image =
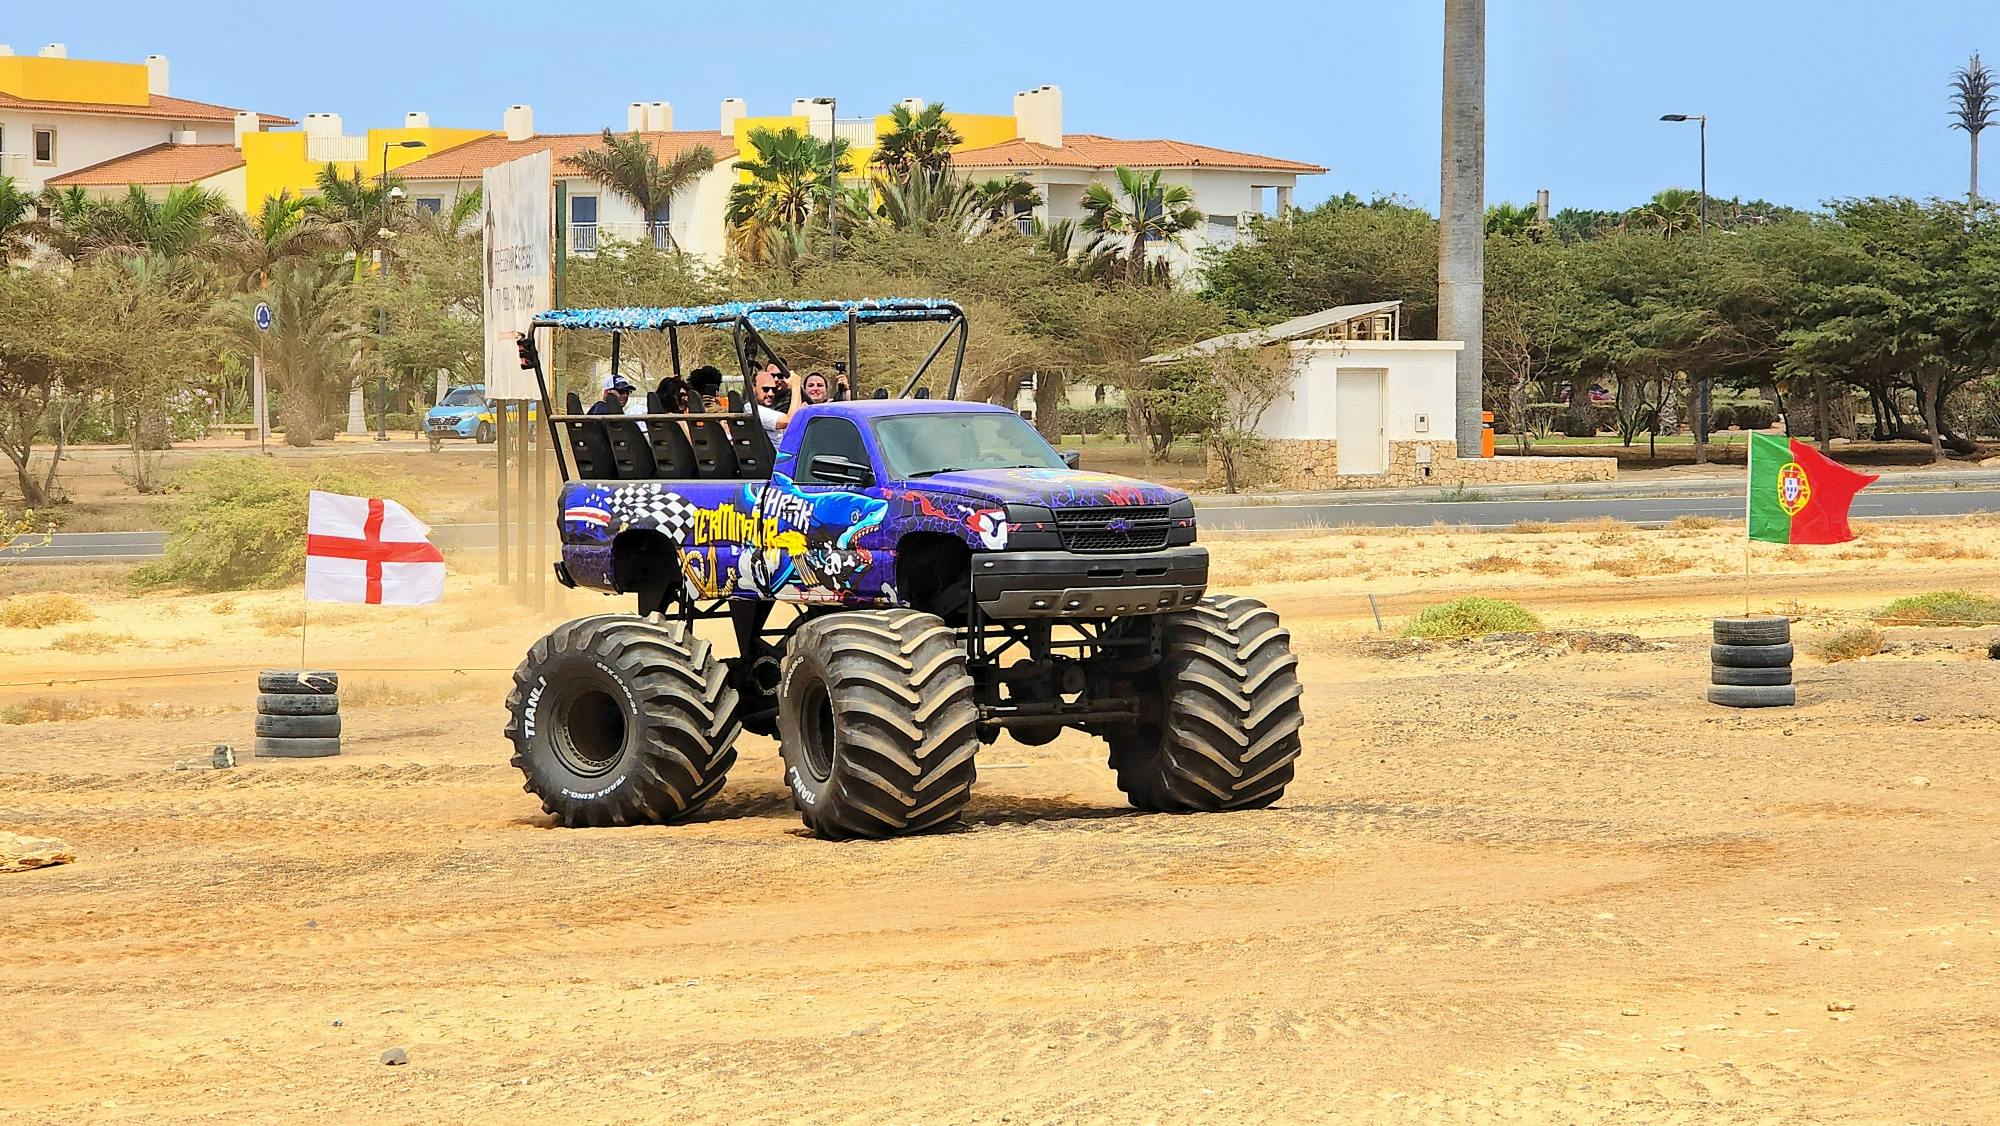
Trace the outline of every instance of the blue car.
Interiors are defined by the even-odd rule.
[[[493,443],[495,435],[495,418],[493,409],[485,397],[483,383],[453,387],[440,403],[427,412],[424,422],[424,433],[434,453],[446,439],[472,439],[481,444]]]

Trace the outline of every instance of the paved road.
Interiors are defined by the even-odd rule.
[[[1503,529],[1520,522],[1563,522],[1608,516],[1643,526],[1667,523],[1684,514],[1739,519],[1744,509],[1741,497],[1599,497],[1568,499],[1502,499],[1456,502],[1429,500],[1252,505],[1237,504],[1201,506],[1201,527],[1217,531],[1275,531],[1346,526],[1427,526],[1438,523],[1471,529]],[[24,537],[16,550],[0,551],[0,562],[144,561],[160,557],[165,534],[161,531],[59,533],[51,537]],[[1852,509],[1854,517],[1865,519],[1900,519],[2000,512],[2000,489],[1955,489],[1928,492],[1898,491],[1861,494]],[[439,525],[435,540],[445,548],[490,549],[495,543],[495,524]]]

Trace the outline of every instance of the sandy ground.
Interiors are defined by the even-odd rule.
[[[297,657],[288,595],[100,597],[93,620],[0,636],[0,828],[67,838],[76,864],[0,878],[0,1118],[32,1122],[221,1120],[907,1122],[1564,1121],[1978,1121],[2000,1114],[2000,781],[1993,758],[2000,663],[1983,659],[1988,629],[1892,629],[1890,654],[1836,665],[1801,659],[1798,709],[1736,714],[1703,704],[1706,617],[1742,607],[1740,532],[1689,525],[1650,534],[1605,524],[1489,535],[1354,532],[1217,541],[1217,585],[1268,598],[1293,627],[1310,718],[1298,781],[1274,810],[1222,816],[1140,816],[1124,810],[1093,739],[988,748],[963,830],[919,839],[831,845],[801,835],[768,741],[749,737],[727,790],[694,825],[586,832],[553,829],[503,760],[502,673],[548,622],[608,605],[579,595],[538,618],[481,578],[455,577],[448,603],[425,611],[316,611],[311,661],[345,669],[349,739],[341,759],[175,771],[219,741],[248,749],[252,685],[243,673],[84,683],[64,679],[290,664]],[[1899,595],[1949,587],[2000,590],[2000,523],[1964,521],[1883,529],[1846,548],[1760,552],[1756,604],[1797,614],[1802,646]],[[1641,634],[1635,653],[1510,641],[1408,652],[1374,640],[1370,593],[1391,630],[1422,605],[1466,592],[1516,596],[1554,626]],[[0,591],[116,589],[114,571],[0,569]]]

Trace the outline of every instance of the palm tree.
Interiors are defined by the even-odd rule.
[[[1952,127],[1967,131],[1970,141],[1971,165],[1969,199],[1970,208],[1976,214],[1979,202],[1978,189],[1978,154],[1980,133],[1993,122],[1993,113],[2000,98],[2000,87],[1996,87],[1992,72],[1983,66],[1979,56],[1975,51],[1967,66],[1955,72],[1952,81],[1951,109]]]
[[[25,255],[31,248],[36,215],[33,195],[18,188],[11,177],[0,176],[0,268],[5,268],[15,257]]]
[[[1439,338],[1464,342],[1456,361],[1454,435],[1458,450],[1469,453],[1479,448],[1483,391],[1484,230],[1484,150],[1485,0],[1444,0],[1442,123],[1442,162],[1438,284]]]
[[[759,126],[747,134],[755,156],[738,160],[737,169],[751,178],[733,186],[725,213],[733,244],[751,261],[761,261],[772,237],[802,232],[817,211],[835,192],[834,162],[845,160],[850,145],[846,140],[821,140],[789,127],[776,131]]]
[[[952,149],[963,142],[963,137],[947,118],[944,103],[934,102],[913,113],[907,105],[899,104],[891,109],[891,128],[878,139],[873,160],[892,180],[908,181],[920,173],[934,181],[943,179],[951,169]]]
[[[872,186],[879,202],[871,218],[893,229],[927,233],[943,229],[965,237],[971,235],[981,215],[978,196],[969,185],[949,178],[938,180],[919,175],[906,180],[877,175]]]
[[[171,189],[156,200],[138,185],[130,185],[125,196],[92,209],[89,220],[90,241],[97,250],[141,253],[168,261],[214,258],[218,251],[217,235],[230,211],[226,197],[191,184]]]
[[[1696,229],[1699,222],[1699,194],[1686,189],[1671,188],[1660,191],[1645,204],[1626,212],[1620,224],[1627,230],[1659,231],[1666,239]]]
[[[996,225],[1042,205],[1043,199],[1038,190],[1026,180],[1018,177],[1004,177],[987,180],[976,185],[975,191],[981,208],[989,225]]]
[[[457,198],[450,209],[434,212],[426,208],[419,208],[414,213],[417,226],[430,236],[446,241],[469,237],[477,233],[468,228],[483,212],[483,189],[474,187]]]
[[[360,279],[383,230],[395,230],[407,218],[401,212],[388,206],[402,181],[397,177],[369,178],[357,167],[350,176],[343,176],[336,165],[328,162],[317,175],[317,195],[306,199],[305,205],[325,218],[333,235],[333,246],[354,258],[353,278]]]
[[[215,319],[221,328],[248,347],[261,347],[279,397],[279,410],[288,445],[309,446],[336,416],[352,376],[351,366],[360,338],[365,335],[345,267],[296,256],[273,264],[263,289],[237,294],[217,307]],[[259,300],[271,305],[275,324],[269,332],[259,331],[252,314]]]
[[[32,220],[29,229],[32,236],[70,263],[79,262],[90,253],[90,222],[93,211],[101,206],[80,186],[63,189],[45,188],[37,200],[38,219]]]
[[[601,148],[583,150],[570,159],[585,175],[635,204],[645,218],[647,239],[661,246],[660,235],[665,233],[664,249],[678,249],[662,216],[674,196],[696,184],[717,163],[713,150],[704,145],[695,145],[663,163],[652,143],[636,131],[621,138],[607,128],[602,133]]]
[[[1154,241],[1180,246],[1184,233],[1204,221],[1203,213],[1195,206],[1193,193],[1186,185],[1162,184],[1162,169],[1143,174],[1122,166],[1115,168],[1120,190],[1115,194],[1104,183],[1091,183],[1084,193],[1082,205],[1086,212],[1081,229],[1112,238],[1129,239],[1124,255],[1129,279],[1135,281],[1144,280],[1148,269],[1147,248]]]
[[[1536,207],[1503,202],[1488,207],[1485,214],[1484,229],[1487,236],[1520,237],[1533,237],[1540,228],[1539,216]]]
[[[221,232],[226,256],[238,275],[237,289],[245,290],[261,287],[268,281],[271,270],[280,262],[316,255],[335,246],[339,238],[325,214],[288,190],[267,197],[254,217],[244,217],[231,212],[224,219]]]

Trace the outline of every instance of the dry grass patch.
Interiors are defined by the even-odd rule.
[[[108,652],[137,640],[130,632],[74,631],[50,641],[49,648],[79,654],[96,654]]]
[[[1712,529],[1721,526],[1724,522],[1721,518],[1692,514],[1684,514],[1676,517],[1669,526],[1676,531],[1696,531]]]
[[[75,595],[63,592],[18,595],[0,604],[0,626],[21,629],[38,629],[92,619],[94,615],[89,605]]]
[[[1522,521],[1514,523],[1509,530],[1513,533],[1530,535],[1554,533],[1563,530],[1563,525],[1548,521]]]
[[[1551,577],[1569,574],[1574,570],[1569,564],[1555,559],[1537,559],[1530,565],[1537,574],[1547,577]]]
[[[1810,647],[1813,655],[1826,662],[1833,663],[1876,655],[1882,651],[1885,636],[1878,627],[1863,625],[1848,628],[1818,640]]]
[[[1693,566],[1693,560],[1666,554],[1647,544],[1628,556],[1595,560],[1589,565],[1592,569],[1606,572],[1622,578],[1628,578],[1669,574],[1685,571]]]
[[[1981,559],[1990,557],[1990,553],[1984,549],[1968,546],[1961,543],[1941,540],[1925,540],[1902,545],[1902,554],[1913,559],[1951,560],[1960,559]]]
[[[1521,569],[1526,565],[1523,561],[1513,556],[1493,553],[1467,561],[1462,569],[1479,574],[1488,574],[1509,572]]]

